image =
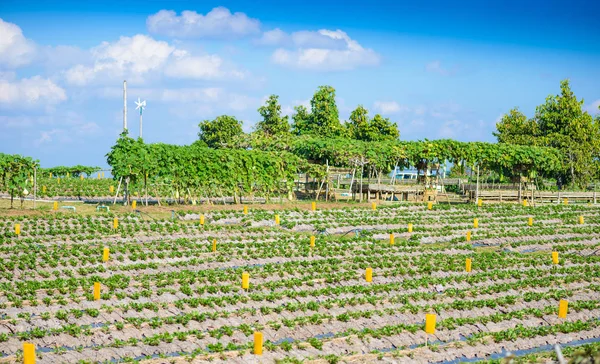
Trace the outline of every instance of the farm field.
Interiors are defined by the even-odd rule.
[[[452,362],[501,359],[509,352],[527,356],[528,360],[551,361],[549,356],[530,354],[529,349],[551,350],[553,344],[576,345],[600,342],[600,210],[597,205],[554,205],[531,207],[509,204],[487,205],[443,205],[397,204],[373,208],[361,206],[309,209],[266,210],[249,207],[247,215],[239,205],[229,210],[180,210],[169,217],[155,215],[119,212],[82,214],[49,212],[33,215],[0,216],[0,363],[22,362],[23,343],[34,343],[39,363],[106,362],[316,362]],[[263,355],[254,355],[255,331],[263,334]],[[426,334],[425,315],[436,314],[435,332]],[[558,317],[561,299],[569,303],[566,318]],[[244,273],[248,273],[248,290],[242,287]],[[94,297],[95,282],[100,284],[99,297]],[[369,267],[373,280],[366,280]]]

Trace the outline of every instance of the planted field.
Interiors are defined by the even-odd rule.
[[[73,214],[48,214],[41,217],[0,217],[0,362],[22,361],[23,342],[34,343],[39,363],[151,360],[155,362],[222,361],[234,362],[315,361],[391,361],[450,362],[474,358],[489,359],[508,351],[526,354],[533,348],[551,349],[548,344],[578,344],[600,340],[600,209],[585,205],[556,205],[531,208],[512,205],[448,206],[399,205],[374,209],[360,207],[312,211],[299,210],[269,211],[258,210],[204,212],[204,225],[198,211],[181,212],[172,220],[156,220],[143,214],[78,216]],[[425,315],[436,314],[435,331],[425,334]],[[263,355],[254,355],[255,332],[262,333]],[[558,317],[560,300],[568,302],[566,317]],[[241,287],[246,272],[248,290]]]

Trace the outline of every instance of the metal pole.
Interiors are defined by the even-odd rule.
[[[36,199],[37,181],[37,167],[34,167],[34,189],[33,191],[34,193],[33,208],[35,211],[36,207]]]
[[[127,89],[126,80],[124,80],[123,85],[123,100],[124,104],[123,107],[123,129],[126,130],[127,130]]]
[[[142,138],[142,110],[140,107],[140,138]]]

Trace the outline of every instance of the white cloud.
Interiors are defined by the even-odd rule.
[[[278,48],[272,55],[271,59],[274,63],[294,68],[325,71],[348,70],[363,66],[371,66],[379,64],[379,55],[373,50],[364,48],[357,42],[349,37],[346,33],[340,30],[334,31],[323,29],[316,32],[302,31],[293,33],[289,36],[284,37],[280,34],[272,37],[272,41],[278,38],[280,42],[293,44],[296,48],[292,50],[284,48]]]
[[[383,114],[392,114],[400,112],[404,112],[409,110],[408,107],[401,105],[394,101],[376,101],[374,104],[374,109],[380,113]]]
[[[213,38],[223,38],[240,37],[252,34],[257,34],[260,30],[260,22],[256,19],[250,18],[245,14],[240,12],[232,13],[225,7],[216,7],[205,15],[192,11],[183,11],[179,17],[176,12],[168,10],[161,10],[157,13],[149,16],[146,22],[149,32],[176,38],[200,38],[204,37]]]
[[[159,41],[145,35],[136,35],[132,37],[122,37],[114,43],[104,42],[97,47],[91,49],[90,53],[93,61],[91,65],[78,64],[63,72],[67,82],[73,85],[82,86],[95,82],[100,83],[113,83],[117,80],[127,79],[128,83],[143,84],[163,76],[184,79],[202,79],[233,78],[240,79],[246,77],[245,73],[225,65],[224,61],[217,55],[207,55],[193,56],[188,51],[177,48],[164,41]]]
[[[585,107],[585,111],[586,111],[592,115],[599,114],[600,114],[600,99],[598,99],[587,106]]]
[[[288,44],[291,40],[290,36],[285,32],[278,28],[269,31],[265,31],[259,39],[255,40],[256,44],[268,46],[278,46]]]
[[[441,61],[437,60],[430,62],[425,66],[427,72],[433,73],[437,73],[441,75],[446,76],[452,75],[456,73],[456,67],[450,70],[442,66]]]
[[[34,43],[23,36],[21,28],[15,24],[6,22],[0,18],[0,66],[5,66],[9,68],[14,68],[28,64],[33,60],[36,54],[36,48]]]
[[[15,108],[51,106],[66,100],[67,99],[65,90],[50,80],[35,75],[34,77],[21,79],[15,82],[0,79],[0,107]]]

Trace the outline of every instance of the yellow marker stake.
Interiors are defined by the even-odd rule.
[[[243,214],[248,214],[248,206],[244,206],[243,209]]]
[[[114,186],[111,185],[109,188],[109,191],[111,194],[114,193]]]
[[[568,198],[564,198],[563,203],[565,204],[563,205],[568,205]]]
[[[52,173],[49,173],[49,177],[52,178],[53,177]]]
[[[42,192],[45,193],[46,193],[46,186],[44,186],[46,185],[42,186]]]
[[[56,200],[53,204],[53,210],[56,211],[58,210],[58,203]]]
[[[83,175],[80,175],[80,180],[83,180],[84,179]]]
[[[377,206],[375,202],[374,203],[373,201],[371,206],[373,211],[375,211],[377,208]]]
[[[428,210],[432,210],[433,204],[432,202],[428,202],[428,205],[427,206]]]
[[[104,247],[103,252],[103,262],[107,262],[109,260],[109,256],[110,252],[109,247]]]
[[[263,334],[260,332],[254,332],[254,355],[262,355],[263,351]]]
[[[132,209],[136,209],[137,203],[136,199],[135,201],[134,199],[132,202]]]
[[[366,282],[372,282],[372,268],[368,267],[370,268],[366,268],[365,277]]]
[[[584,224],[584,216],[579,216],[579,224]]]
[[[93,292],[94,300],[98,300],[100,299],[100,295],[101,287],[99,282],[95,282],[94,285]]]
[[[57,180],[58,184],[60,184],[60,177],[58,177]]]
[[[35,351],[35,346],[33,343],[29,343],[25,342],[24,344],[23,342],[23,363],[26,364],[35,364],[36,360]]]
[[[471,231],[467,231],[466,235],[466,239],[467,243],[469,241],[471,241]]]
[[[118,227],[118,218],[115,217],[113,220],[113,228],[116,230]]]
[[[311,207],[312,211],[316,211],[317,207],[316,206],[316,202],[312,202],[311,205]]]
[[[247,290],[248,288],[249,290],[249,280],[250,278],[249,273],[245,272],[243,272],[242,275],[242,288]]]
[[[466,261],[466,263],[465,268],[466,272],[471,272],[471,267],[472,261],[471,263],[471,258],[467,258]]]
[[[391,233],[389,237],[389,239],[390,245],[394,245],[395,243],[395,238],[393,233]]]
[[[568,301],[566,300],[560,300],[559,303],[559,308],[558,317],[563,319],[566,318],[568,310]]]
[[[433,334],[435,333],[436,323],[436,314],[426,314],[425,323],[425,332],[428,334]]]
[[[204,214],[201,214],[199,220],[200,225],[202,225],[202,227],[205,223],[205,219]]]
[[[474,220],[473,224],[474,228],[478,228],[478,218],[474,218]]]
[[[528,226],[532,226],[533,224],[533,217],[529,217],[528,220]]]
[[[212,252],[216,252],[217,248],[217,240],[215,239],[213,239],[212,246]]]
[[[478,199],[478,204],[477,202],[478,207],[482,207],[483,202],[482,199]]]
[[[552,260],[553,264],[558,264],[559,262],[559,256],[558,252],[552,252]]]
[[[280,219],[278,214],[276,214],[275,217],[275,224],[278,225],[280,224]]]
[[[411,223],[409,223],[407,228],[409,233],[412,233],[413,231],[413,224]]]
[[[310,247],[313,248],[315,247],[315,241],[316,239],[314,235],[313,234],[310,238]]]
[[[527,207],[528,205],[528,204],[527,200],[523,200],[523,207]]]
[[[15,224],[15,233],[16,235],[20,235],[21,231],[21,229],[20,224]]]

